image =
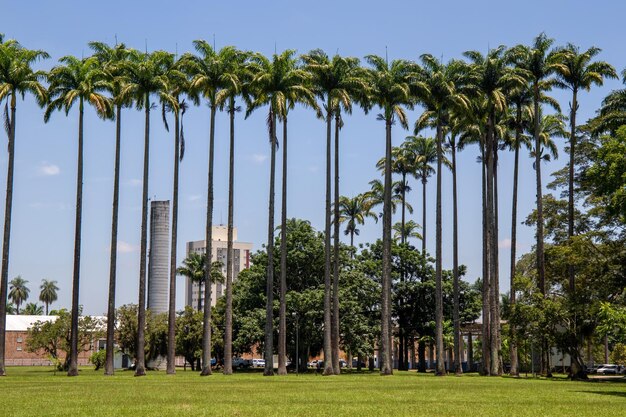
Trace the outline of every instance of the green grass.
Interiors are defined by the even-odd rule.
[[[161,372],[149,372],[146,377],[136,378],[128,371],[120,371],[113,377],[105,377],[89,368],[82,369],[80,377],[70,378],[45,368],[8,368],[8,377],[0,378],[0,416],[172,416],[176,415],[203,416],[209,415],[250,416],[282,415],[291,417],[313,415],[342,416],[346,415],[363,416],[512,416],[626,416],[626,380],[619,382],[572,382],[562,379],[546,380],[478,377],[474,375],[441,378],[409,372],[397,372],[389,378],[367,373],[325,377],[312,374],[267,378],[258,373],[242,373],[229,377],[218,374],[202,378],[195,373],[179,370],[174,377]]]

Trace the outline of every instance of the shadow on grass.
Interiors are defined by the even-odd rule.
[[[626,398],[626,391],[576,391],[580,393],[591,394],[595,394],[609,396],[614,396],[624,398]]]

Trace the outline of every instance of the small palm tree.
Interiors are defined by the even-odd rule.
[[[58,293],[59,288],[57,285],[57,281],[53,280],[48,280],[44,279],[41,284],[40,289],[39,301],[43,302],[45,306],[45,312],[47,316],[49,312],[49,305],[56,301],[58,298]]]
[[[22,276],[18,276],[10,281],[9,286],[9,290],[8,297],[16,307],[16,313],[20,315],[20,305],[28,299],[30,290],[27,286],[28,281],[20,277]]]
[[[50,102],[47,107],[44,116],[44,121],[48,122],[52,113],[56,110],[63,110],[67,115],[73,106],[78,103],[79,120],[78,135],[76,210],[72,296],[70,359],[68,376],[78,376],[78,325],[81,241],[83,177],[83,130],[84,108],[85,104],[91,104],[95,109],[98,116],[104,119],[112,117],[112,101],[102,93],[112,88],[97,58],[93,57],[81,59],[71,56],[67,56],[60,59],[61,65],[54,67],[48,74]]]
[[[183,265],[176,269],[177,274],[188,278],[193,282],[198,283],[199,287],[197,310],[202,312],[203,308],[203,287],[206,282],[206,277],[205,272],[207,255],[194,252],[189,254],[185,260],[183,260]],[[211,283],[224,283],[224,278],[222,272],[222,263],[218,261],[211,262]]]
[[[27,304],[26,304],[22,312],[25,315],[42,315],[43,313],[43,306],[41,306],[36,303],[29,303]]]
[[[409,238],[422,239],[421,234],[417,230],[421,229],[417,223],[412,220],[410,220],[403,225],[401,222],[398,222],[393,225],[394,237],[395,240],[399,240],[402,242],[406,242]]]
[[[40,81],[45,77],[45,73],[41,71],[36,71],[31,67],[35,62],[49,57],[46,52],[38,50],[27,50],[14,40],[4,40],[4,35],[0,33],[0,103],[6,99],[4,118],[4,124],[8,134],[7,177],[5,201],[2,258],[0,277],[0,376],[5,376],[5,339],[7,304],[9,256],[12,208],[15,156],[16,108],[18,95],[24,97],[27,93],[33,95],[40,106],[44,105],[47,100],[47,91]]]
[[[378,218],[376,214],[371,211],[372,205],[365,194],[360,194],[352,198],[342,196],[339,201],[340,211],[339,223],[348,222],[343,234],[350,235],[350,246],[354,249],[354,236],[360,234],[360,231],[357,226],[365,224],[365,220],[368,216],[377,222]]]

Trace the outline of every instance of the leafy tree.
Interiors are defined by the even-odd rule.
[[[48,75],[49,86],[48,91],[50,101],[44,114],[44,121],[48,122],[52,113],[56,110],[63,110],[67,116],[74,104],[78,103],[79,120],[78,135],[76,210],[74,249],[74,259],[72,285],[72,342],[70,354],[70,365],[67,376],[78,376],[78,319],[79,299],[82,216],[83,172],[83,154],[84,108],[85,104],[91,104],[95,109],[98,116],[104,119],[112,117],[112,101],[101,93],[109,88],[109,82],[97,59],[93,57],[81,59],[71,56],[65,56],[59,60],[61,65],[54,67]]]
[[[15,40],[4,40],[4,35],[0,33],[0,103],[6,99],[3,121],[8,138],[7,173],[7,183],[5,199],[2,262],[0,276],[0,376],[5,376],[5,366],[4,362],[5,346],[6,314],[8,314],[7,304],[10,237],[13,196],[14,168],[15,162],[16,116],[17,96],[21,95],[23,99],[27,93],[34,95],[38,105],[43,106],[47,100],[47,92],[41,82],[45,77],[45,72],[33,70],[32,66],[35,62],[50,57],[47,53],[41,50],[31,50],[24,48]]]
[[[40,287],[40,291],[39,300],[45,304],[45,309],[46,315],[48,315],[49,309],[49,305],[56,301],[58,298],[57,292],[59,289],[57,285],[57,281],[53,280],[49,280],[43,279]]]
[[[192,371],[195,371],[197,362],[201,359],[202,351],[203,317],[203,313],[199,310],[195,310],[190,306],[186,306],[184,310],[178,312],[178,316],[176,322],[176,350],[177,354],[182,355],[191,367]]]
[[[28,299],[29,294],[30,290],[27,286],[28,281],[20,277],[22,276],[18,276],[10,281],[9,286],[9,292],[8,296],[15,305],[16,307],[16,313],[20,315],[20,305]]]
[[[57,318],[53,321],[37,321],[28,331],[28,335],[26,343],[29,352],[44,352],[57,362],[63,360],[59,370],[68,370],[70,366],[71,334],[72,316],[65,308],[57,311]],[[94,342],[103,336],[103,324],[99,319],[89,316],[81,316],[79,319],[78,336],[78,352],[84,352],[89,351]]]
[[[116,338],[120,351],[137,361],[137,344],[138,322],[137,305],[131,304],[119,307],[116,312],[116,320],[117,324],[116,333]],[[147,364],[161,356],[166,355],[167,351],[167,314],[153,314],[150,310],[146,310],[146,322],[145,335],[144,356]]]

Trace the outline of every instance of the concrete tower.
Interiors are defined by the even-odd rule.
[[[150,229],[149,265],[148,272],[148,295],[147,308],[156,313],[163,313],[168,311],[169,287],[169,280],[170,236],[169,229],[169,201],[151,201]]]

